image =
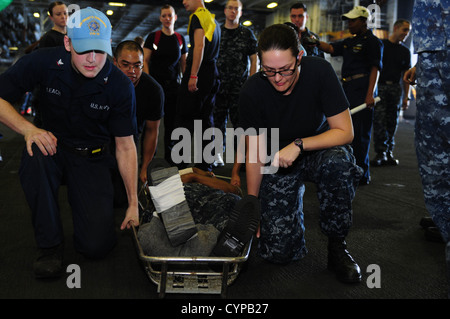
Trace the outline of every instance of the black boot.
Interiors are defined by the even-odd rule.
[[[380,152],[382,153],[377,153],[373,160],[370,161],[370,165],[373,166],[381,166],[386,164],[387,162],[387,156],[385,152]]]
[[[328,269],[334,272],[339,280],[346,283],[356,283],[361,282],[362,277],[360,269],[358,265],[351,256],[346,248],[345,238],[341,237],[335,238],[329,238],[328,245]]]
[[[37,278],[43,279],[44,278],[52,278],[61,276],[63,272],[63,243],[54,247],[48,248],[39,248],[38,256],[34,263],[33,268],[36,279]]]
[[[445,243],[445,242],[438,228],[436,227],[428,227],[426,228],[424,233],[426,240],[432,242]]]
[[[431,217],[428,216],[424,216],[420,221],[420,226],[425,229],[429,227],[436,227],[435,223],[434,222]]]
[[[395,166],[399,165],[399,160],[395,158],[394,157],[392,152],[388,152],[386,155],[386,164],[389,165]]]

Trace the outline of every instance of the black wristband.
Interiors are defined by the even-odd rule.
[[[294,144],[300,148],[300,154],[302,154],[304,150],[303,147],[303,143],[302,139],[298,138],[296,140],[295,138]]]

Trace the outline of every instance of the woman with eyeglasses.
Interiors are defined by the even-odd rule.
[[[247,147],[246,168],[248,194],[260,197],[261,204],[261,217],[259,237],[259,255],[272,262],[285,263],[301,259],[307,252],[304,235],[303,211],[303,197],[306,181],[316,183],[320,207],[320,228],[328,238],[328,268],[336,274],[338,279],[344,282],[361,282],[361,270],[347,250],[345,240],[352,222],[352,202],[362,171],[355,163],[350,144],[353,138],[353,129],[348,102],[334,70],[326,60],[315,57],[304,57],[297,34],[289,26],[278,24],[267,27],[261,34],[258,45],[258,55],[261,63],[260,71],[248,80],[241,90],[240,99],[240,125],[245,131]],[[276,154],[268,154],[275,144],[279,145]]]

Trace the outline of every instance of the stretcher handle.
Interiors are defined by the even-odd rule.
[[[362,104],[350,110],[350,112],[352,115],[366,108],[367,106],[367,104],[365,103]],[[379,102],[381,99],[380,97],[376,97],[374,98],[375,104]]]

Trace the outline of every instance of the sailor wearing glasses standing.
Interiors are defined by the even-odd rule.
[[[307,252],[304,235],[303,210],[303,197],[306,181],[316,183],[320,205],[320,226],[322,231],[328,238],[328,268],[336,274],[338,279],[344,282],[361,282],[360,268],[347,251],[345,239],[352,223],[352,202],[359,179],[362,175],[362,170],[356,165],[350,144],[353,138],[352,122],[349,110],[349,104],[339,81],[332,67],[326,60],[316,57],[302,57],[298,35],[288,26],[279,24],[268,27],[261,33],[258,45],[258,53],[261,63],[261,71],[250,78],[241,90],[239,106],[240,116],[240,126],[250,134],[252,128],[257,132],[267,132],[255,136],[247,135],[248,159],[255,159],[254,154],[267,154],[276,136],[271,135],[272,128],[278,128],[280,149],[271,165],[278,167],[277,173],[264,174],[262,169],[266,160],[258,157],[256,161],[246,160],[246,169],[248,193],[259,197],[261,202],[261,213],[259,253],[264,259],[278,263],[285,263],[301,259]],[[256,150],[257,143],[263,150]]]

